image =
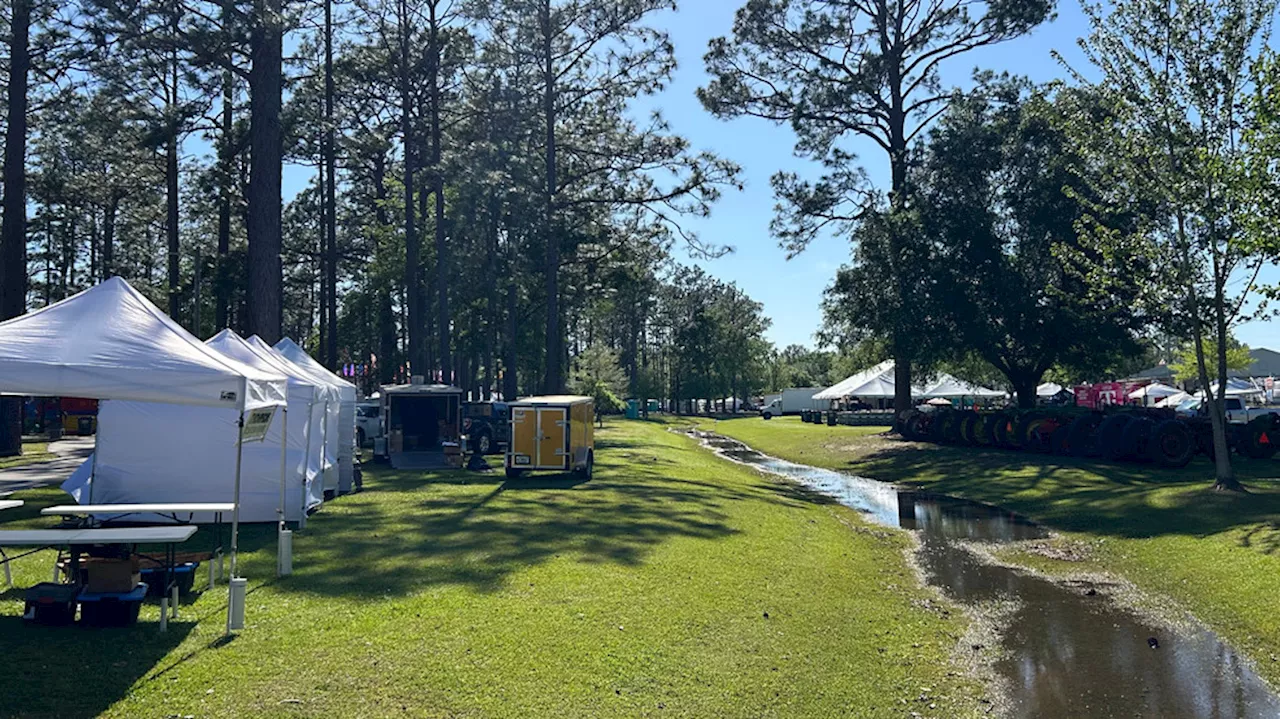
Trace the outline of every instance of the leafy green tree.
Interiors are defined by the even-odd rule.
[[[1102,261],[1085,263],[1089,283],[1100,286],[1115,282],[1119,273],[1107,260],[1118,252],[1145,255],[1151,270],[1136,283],[1144,290],[1134,301],[1152,308],[1171,307],[1176,310],[1167,329],[1192,341],[1201,386],[1211,385],[1209,353],[1216,350],[1219,391],[1207,398],[1214,439],[1216,488],[1240,491],[1227,446],[1224,404],[1230,328],[1252,315],[1260,268],[1274,253],[1274,239],[1256,231],[1276,221],[1264,215],[1274,204],[1259,197],[1260,184],[1250,180],[1257,168],[1274,165],[1269,146],[1257,136],[1267,126],[1267,109],[1251,99],[1271,91],[1265,72],[1257,83],[1258,57],[1277,7],[1273,0],[1174,0],[1135,0],[1111,6],[1086,4],[1092,31],[1081,44],[1100,79],[1094,84],[1081,75],[1077,80],[1106,99],[1106,113],[1086,106],[1066,123],[1086,163],[1098,210],[1084,228],[1084,241]],[[1118,227],[1106,219],[1133,205],[1135,198],[1152,206],[1133,226]]]
[[[570,381],[570,388],[576,393],[593,397],[598,412],[620,412],[625,406],[619,395],[625,393],[627,379],[619,361],[617,352],[603,345],[597,344],[589,347],[575,358],[573,370]]]
[[[1118,252],[1111,256],[1119,275],[1108,293],[1092,292],[1070,263],[1083,251],[1075,228],[1095,207],[1081,200],[1091,194],[1087,183],[1072,170],[1082,163],[1071,153],[1069,140],[1054,123],[1059,111],[1048,97],[1031,91],[1024,82],[989,83],[984,91],[955,102],[932,133],[915,172],[922,239],[933,248],[930,312],[946,326],[958,358],[972,352],[1002,373],[1023,407],[1034,407],[1041,378],[1052,366],[1100,367],[1118,355],[1137,354],[1136,332],[1145,320],[1130,310],[1137,287],[1123,280],[1139,276],[1143,264],[1121,265]],[[1129,227],[1129,217],[1106,218],[1111,226]]]
[[[736,15],[732,37],[712,40],[705,61],[712,81],[698,93],[706,109],[720,117],[752,116],[787,125],[797,134],[796,153],[823,163],[825,175],[812,183],[793,173],[778,173],[772,180],[779,203],[773,230],[790,253],[800,252],[815,236],[831,231],[848,233],[859,243],[883,245],[869,252],[856,252],[855,263],[866,263],[875,284],[847,276],[843,288],[882,295],[885,299],[864,303],[876,309],[877,331],[888,336],[896,363],[896,411],[909,410],[912,363],[923,348],[912,292],[919,282],[910,213],[915,197],[908,173],[912,144],[951,100],[952,93],[943,87],[938,70],[948,59],[1023,35],[1050,15],[1052,3],[1047,0],[1016,0],[978,5],[962,0],[921,3],[914,0],[748,0]],[[889,197],[871,187],[849,140],[868,140],[888,156],[891,179]]]
[[[1176,379],[1181,382],[1200,380],[1199,363],[1194,343],[1189,343],[1179,349],[1173,361],[1169,365]],[[1255,362],[1248,346],[1240,343],[1229,335],[1227,349],[1225,353],[1227,372],[1244,372]],[[1221,355],[1217,349],[1216,343],[1212,340],[1206,340],[1204,344],[1205,365],[1210,377],[1219,377],[1218,362]]]

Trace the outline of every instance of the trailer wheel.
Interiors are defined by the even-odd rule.
[[[1276,420],[1276,415],[1267,415],[1256,418],[1239,430],[1239,440],[1237,445],[1242,454],[1253,459],[1268,459],[1274,456],[1280,448],[1280,429]]]
[[[523,474],[525,470],[511,467],[507,467],[505,470],[505,475],[508,480],[515,480],[520,478]]]
[[[1068,444],[1074,456],[1081,457],[1095,457],[1099,454],[1096,444],[1096,431],[1103,420],[1102,416],[1095,413],[1076,418],[1070,425]]]
[[[772,416],[771,412],[765,411],[762,415],[762,419],[765,420],[769,420],[773,417]]]
[[[1191,460],[1196,451],[1196,442],[1190,427],[1185,422],[1178,420],[1166,420],[1156,425],[1151,431],[1148,446],[1150,460],[1159,466],[1169,468],[1180,468],[1186,466]]]
[[[588,453],[586,462],[584,466],[574,470],[575,474],[586,481],[590,481],[593,476],[593,468],[594,462],[593,451],[589,450]]]
[[[1095,445],[1100,456],[1115,460],[1121,459],[1124,454],[1122,436],[1124,429],[1133,418],[1128,414],[1116,414],[1105,418],[1098,427],[1095,436]]]
[[[1139,461],[1146,461],[1149,457],[1149,441],[1156,422],[1147,417],[1136,417],[1126,425],[1121,435],[1121,449],[1124,459]]]

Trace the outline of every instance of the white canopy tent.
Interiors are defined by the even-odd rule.
[[[336,387],[340,394],[337,440],[338,444],[338,493],[352,492],[354,477],[355,412],[357,393],[355,385],[342,379],[316,361],[304,350],[291,339],[287,337],[278,342],[274,347],[283,355],[297,365],[312,370],[313,376],[326,379],[330,385]]]
[[[1182,391],[1177,388],[1157,382],[1137,388],[1129,393],[1128,398],[1134,399],[1159,400],[1182,393]]]
[[[1161,408],[1175,408],[1185,400],[1193,396],[1188,393],[1180,391],[1178,393],[1167,396],[1154,403],[1153,406]]]
[[[94,454],[61,487],[81,503],[144,504],[181,502],[194,503],[225,501],[225,478],[234,473],[237,458],[224,450],[237,437],[239,416],[236,410],[149,402],[107,401],[99,409],[99,430]],[[316,393],[315,384],[295,379],[263,358],[242,339],[227,329],[204,344],[223,356],[257,370],[286,378],[288,391],[286,409],[294,410],[291,424],[287,411],[268,427],[263,442],[246,443],[239,457],[241,482],[239,514],[241,522],[299,521],[302,512],[314,505],[305,503],[307,461],[308,417]],[[196,522],[214,521],[212,514],[194,516]]]
[[[844,380],[814,395],[815,400],[838,400],[852,397],[866,399],[888,399],[894,397],[895,384],[893,360],[887,360],[868,369],[850,376]],[[1007,393],[970,384],[945,373],[941,373],[912,388],[912,396],[917,399],[966,397],[985,398],[1003,398]]]
[[[326,388],[326,399],[323,406],[323,426],[318,438],[323,449],[323,471],[318,490],[322,495],[326,492],[338,493],[340,485],[340,452],[339,441],[341,434],[339,429],[341,410],[341,389],[331,381],[334,376],[326,371],[318,371],[310,365],[297,362],[255,335],[248,339],[249,344],[259,351],[274,357],[277,361],[285,363],[309,381]]]
[[[286,403],[287,385],[284,377],[245,365],[208,348],[120,278],[115,277],[46,308],[0,323],[0,392],[25,395],[74,397],[207,407],[228,410],[240,425],[246,420],[262,429],[261,421],[271,422],[276,409]],[[238,432],[221,449],[234,463],[231,474],[219,478],[221,490],[216,500],[234,502],[231,547],[231,574],[236,576],[241,481],[239,460],[246,433]],[[143,443],[156,442],[148,436]]]
[[[1064,389],[1060,384],[1050,382],[1039,384],[1036,390],[1037,397],[1046,399],[1054,397]]]

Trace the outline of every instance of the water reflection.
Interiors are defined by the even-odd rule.
[[[889,484],[769,457],[727,437],[700,433],[703,442],[725,457],[778,474],[864,513],[876,523],[917,531],[921,539],[920,560],[928,579],[956,601],[970,605],[989,601],[1017,599],[1017,607],[1002,628],[1006,655],[995,667],[1011,687],[1010,717],[1213,717],[1217,718],[1280,717],[1280,701],[1248,664],[1211,632],[1200,627],[1181,634],[1169,634],[1106,600],[1027,574],[983,562],[952,540],[1010,541],[1046,536],[1045,530],[1019,515],[986,505],[951,497],[898,489]]]

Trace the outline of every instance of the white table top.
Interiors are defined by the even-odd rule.
[[[16,546],[31,547],[80,544],[180,543],[185,541],[197,532],[197,527],[189,525],[134,527],[97,529],[45,529],[23,530],[0,530],[0,546]]]
[[[0,499],[0,510],[10,509],[25,505],[23,500],[10,500]]]
[[[218,512],[229,513],[235,510],[235,503],[152,503],[150,504],[104,504],[82,505],[59,505],[43,509],[40,514],[62,516],[112,515],[147,513],[180,514],[204,512]]]

